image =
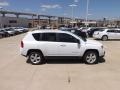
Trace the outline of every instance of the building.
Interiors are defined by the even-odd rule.
[[[1,29],[3,27],[28,27],[29,25],[29,19],[25,18],[22,18],[18,17],[20,18],[14,17],[2,17],[1,15],[0,20],[0,25]]]
[[[18,12],[10,11],[6,10],[8,11],[4,10],[1,10],[0,13],[0,25],[1,29],[3,27],[29,27],[29,19],[28,18],[24,18],[24,16],[30,17],[29,16],[32,18],[35,16],[38,16],[36,14],[23,12]],[[21,16],[23,17],[20,17]]]

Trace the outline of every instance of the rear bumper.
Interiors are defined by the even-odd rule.
[[[27,51],[25,50],[22,49],[24,48],[20,48],[20,54],[23,56],[27,57]]]

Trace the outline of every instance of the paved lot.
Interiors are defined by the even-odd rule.
[[[26,58],[21,56],[19,53],[19,48],[21,39],[23,38],[24,34],[23,34],[21,35],[20,35],[8,38],[0,39],[0,90],[120,90],[120,57],[119,59],[120,53],[120,41],[113,41],[101,42],[104,44],[106,51],[105,62],[95,65],[87,65],[83,64],[78,61],[68,61],[70,60],[55,62],[56,61],[51,61],[47,63],[48,64],[34,66],[25,62]]]

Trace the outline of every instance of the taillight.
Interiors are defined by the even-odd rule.
[[[24,46],[24,44],[22,40],[21,42],[21,48],[25,47]]]

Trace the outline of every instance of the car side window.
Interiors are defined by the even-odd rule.
[[[115,31],[118,33],[120,33],[120,30]]]
[[[58,41],[61,42],[76,43],[77,43],[78,40],[74,37],[68,34],[63,33],[59,33],[58,36]]]
[[[115,30],[108,30],[107,32],[111,33],[115,33]]]
[[[33,34],[32,34],[35,40],[37,41],[41,41],[41,34],[39,33],[35,33]]]
[[[42,33],[42,41],[52,41],[52,42],[56,41],[56,33]]]

